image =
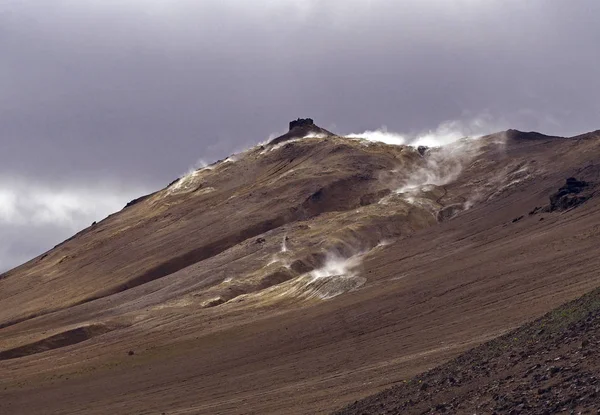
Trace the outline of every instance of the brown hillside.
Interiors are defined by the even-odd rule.
[[[190,174],[87,229],[51,251],[0,276],[0,413],[39,414],[86,413],[208,414],[327,413],[440,364],[599,286],[600,200],[594,196],[600,179],[599,151],[600,135],[595,133],[569,139],[510,131],[423,152],[406,146],[394,146],[328,135],[272,142]],[[587,185],[554,197],[561,209],[551,209],[551,197],[568,186],[567,177]]]

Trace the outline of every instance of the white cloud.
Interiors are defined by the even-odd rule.
[[[39,254],[84,228],[123,208],[127,202],[148,192],[139,187],[127,189],[109,183],[85,185],[80,184],[68,185],[46,184],[23,178],[7,177],[0,177],[0,250],[0,272],[18,264]]]

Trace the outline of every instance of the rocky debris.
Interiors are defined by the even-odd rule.
[[[297,127],[299,127],[314,126],[314,122],[313,119],[309,118],[299,118],[296,120],[294,120],[289,123],[289,129],[290,131]]]
[[[381,393],[357,402],[337,412],[338,415],[376,414],[437,414],[441,413],[480,414],[513,414],[596,413],[600,407],[600,356],[597,352],[600,342],[600,289],[557,309],[537,320],[501,337],[469,351],[451,362],[404,382]]]

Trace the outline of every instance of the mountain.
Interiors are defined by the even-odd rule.
[[[398,146],[338,136],[315,125],[312,119],[297,119],[285,135],[186,175],[161,190],[130,202],[123,210],[93,225],[44,254],[0,276],[0,413],[173,414],[328,413],[442,364],[598,287],[600,204],[595,196],[600,178],[599,149],[600,131],[567,138],[510,130],[478,138],[466,138],[439,148]]]

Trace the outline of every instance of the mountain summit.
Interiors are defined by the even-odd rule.
[[[312,137],[323,137],[334,136],[334,134],[314,124],[313,119],[309,118],[302,119],[301,117],[296,120],[294,120],[289,123],[289,131],[285,134],[276,138],[269,142],[269,145],[276,145],[288,141],[296,139]]]
[[[600,133],[567,138],[511,130],[421,151],[413,147],[338,136],[315,125],[311,118],[291,121],[289,132],[274,140],[192,172],[84,230],[44,254],[0,276],[0,413],[37,414],[42,413],[289,414],[328,413],[395,384],[401,387],[412,378],[600,286],[598,245],[600,241],[600,201],[595,197],[600,181]],[[403,391],[402,413],[424,412],[418,393],[429,393],[426,386]],[[423,377],[445,394],[449,380]],[[346,409],[351,413],[373,407],[372,400]],[[454,386],[464,379],[453,374]]]

